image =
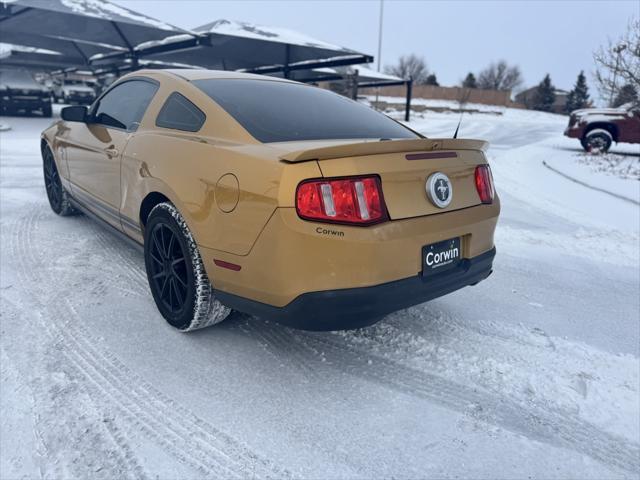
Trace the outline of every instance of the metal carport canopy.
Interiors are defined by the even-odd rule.
[[[46,50],[21,46],[9,45],[7,50],[0,50],[0,67],[6,67],[23,68],[31,70],[45,72],[57,70],[67,67],[74,67],[77,65],[76,58],[67,57],[67,56]]]
[[[258,73],[285,72],[301,69],[309,69],[315,66],[346,65],[371,62],[373,57],[339,46],[330,44],[287,29],[260,26],[247,23],[224,20],[218,20],[192,30],[198,34],[197,38],[186,35],[176,35],[160,41],[148,41],[137,46],[134,51],[139,58],[152,59],[167,62],[190,64],[212,69],[253,71]],[[114,53],[94,56],[91,63],[111,63],[123,58],[125,54]]]
[[[328,68],[328,67],[309,70],[302,70],[294,72],[290,78],[294,80],[307,83],[310,82],[325,82],[343,81],[349,76],[358,73],[358,84],[360,88],[371,86],[381,86],[404,85],[408,81],[393,75],[375,71],[363,65],[351,65],[353,66]]]
[[[135,45],[145,41],[164,38],[168,36],[187,31],[122,7],[105,0],[0,0],[0,42],[23,45],[54,50],[70,57],[75,57],[87,64],[89,57],[97,53],[119,51],[131,51]]]

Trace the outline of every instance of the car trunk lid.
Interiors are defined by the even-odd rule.
[[[484,152],[488,146],[487,142],[475,140],[441,139],[419,139],[413,140],[382,141],[351,143],[291,151],[279,156],[282,161],[292,163],[316,160],[324,177],[339,177],[376,174],[381,177],[383,193],[390,218],[396,220],[441,213],[470,207],[481,203],[475,184],[475,166],[486,163]],[[426,184],[429,177],[436,172],[444,173],[450,179],[452,188],[452,199],[450,204],[444,208],[437,207],[428,197]]]

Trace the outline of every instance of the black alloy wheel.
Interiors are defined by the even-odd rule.
[[[172,317],[180,314],[185,309],[193,280],[188,273],[186,254],[176,232],[165,223],[156,223],[150,233],[151,243],[149,247],[150,265],[150,278],[157,297],[166,311]]]
[[[53,211],[59,215],[63,211],[63,189],[56,165],[50,148],[46,148],[43,155],[44,156],[43,161],[45,186],[50,205]]]
[[[155,206],[149,214],[144,231],[144,250],[146,270],[151,291],[157,308],[168,323],[182,332],[198,330],[221,322],[230,315],[230,309],[223,305],[217,300],[196,243],[183,217],[173,204],[166,201]]]

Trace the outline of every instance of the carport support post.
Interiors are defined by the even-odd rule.
[[[286,43],[285,50],[285,64],[283,70],[283,75],[285,79],[288,79],[290,75],[289,65],[290,63],[290,45]]]
[[[410,119],[411,102],[412,96],[412,85],[413,81],[410,77],[409,79],[406,83],[406,93],[405,116],[405,120],[407,123]]]

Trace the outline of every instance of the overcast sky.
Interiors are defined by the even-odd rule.
[[[477,72],[493,60],[504,59],[521,67],[526,86],[537,84],[548,71],[557,88],[571,89],[579,70],[585,69],[591,86],[591,73],[593,69],[592,52],[609,37],[616,38],[626,27],[631,17],[640,15],[639,0],[577,1],[467,1],[385,0],[382,55],[382,66],[395,62],[401,54],[415,53],[423,55],[442,85],[455,85],[470,71]],[[343,1],[319,0],[260,1],[250,0],[114,0],[118,4],[184,28],[191,28],[222,18],[293,29],[325,41],[377,56],[379,0]]]

